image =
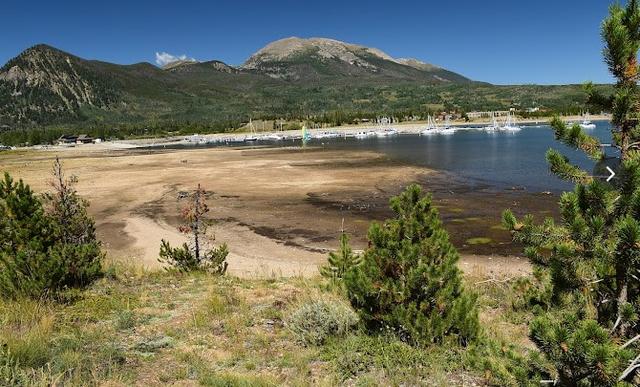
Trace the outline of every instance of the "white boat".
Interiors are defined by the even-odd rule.
[[[439,132],[436,124],[432,117],[429,114],[427,121],[427,127],[419,133],[422,135],[429,135],[436,134]]]
[[[370,137],[376,135],[376,133],[371,131],[359,131],[353,136],[359,139]]]
[[[494,112],[491,112],[491,124],[483,128],[486,131],[495,131],[499,129],[499,126]]]
[[[444,126],[443,127],[438,129],[438,133],[440,134],[449,135],[455,133],[456,129],[450,125],[450,121],[448,117],[445,120]]]
[[[395,135],[398,133],[396,129],[390,128],[379,131],[377,131],[376,134],[377,137],[387,137]]]
[[[597,127],[596,126],[593,122],[589,120],[589,113],[586,113],[583,117],[583,119],[581,123],[578,125],[583,129],[594,129]]]
[[[522,130],[521,129],[521,127],[517,126],[515,116],[515,114],[509,113],[508,113],[507,117],[506,117],[504,125],[499,129],[503,130],[513,132]]]
[[[280,141],[284,138],[282,136],[275,133],[271,133],[273,134],[269,134],[262,137],[261,139],[269,141]]]
[[[323,131],[325,132],[321,132],[312,134],[312,138],[317,139],[335,138],[340,137],[340,134],[336,132],[331,132]]]
[[[248,125],[248,126],[250,130],[250,134],[246,136],[245,135],[244,142],[254,142],[258,140],[255,129],[251,118]]]

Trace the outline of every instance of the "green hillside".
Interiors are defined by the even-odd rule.
[[[176,63],[162,69],[147,63],[122,65],[86,60],[45,45],[33,46],[0,68],[0,142],[12,144],[50,141],[54,134],[78,127],[88,132],[117,137],[168,133],[176,130],[205,132],[227,130],[239,127],[250,118],[309,120],[337,125],[359,118],[372,118],[383,115],[423,117],[436,111],[465,112],[479,110],[523,109],[542,106],[547,112],[578,112],[584,108],[585,95],[579,85],[557,86],[498,86],[472,81],[463,76],[436,66],[413,60],[396,60],[377,50],[325,39],[303,39],[292,38],[272,43],[251,57],[241,67],[233,67],[218,61]]]

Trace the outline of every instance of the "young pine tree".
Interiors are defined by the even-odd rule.
[[[184,272],[199,270],[207,271],[213,274],[221,275],[225,274],[228,266],[226,259],[228,252],[226,244],[217,247],[213,247],[214,237],[207,232],[211,222],[205,216],[210,211],[205,201],[207,192],[198,184],[197,189],[189,196],[187,205],[182,209],[181,214],[184,222],[177,229],[188,236],[189,242],[184,244],[180,247],[173,248],[167,241],[162,240],[159,256],[159,262],[167,263],[172,267]]]
[[[55,294],[61,290],[86,286],[101,276],[101,262],[103,254],[93,232],[93,220],[86,215],[85,203],[76,195],[72,188],[65,189],[65,194],[74,197],[74,215],[64,219],[54,209],[66,206],[55,193],[50,195],[50,209],[45,209],[41,201],[23,180],[16,182],[6,173],[4,179],[0,184],[0,298],[15,298],[23,296],[36,298]],[[87,230],[79,226],[85,225]]]
[[[67,178],[64,173],[62,164],[58,157],[56,157],[52,171],[53,178],[49,183],[53,190],[44,194],[45,204],[45,210],[56,222],[60,227],[60,237],[62,242],[76,244],[97,243],[94,220],[88,215],[87,210],[90,204],[86,200],[79,196],[74,186],[78,181],[77,176],[71,176]]]
[[[592,85],[586,86],[591,102],[612,110],[613,153],[606,155],[597,139],[584,133],[578,125],[567,127],[559,118],[552,121],[557,139],[565,144],[583,151],[601,165],[617,168],[617,175],[608,182],[571,164],[567,158],[555,150],[548,150],[547,158],[551,171],[562,178],[576,183],[574,191],[564,193],[560,200],[561,221],[558,225],[550,218],[538,226],[529,215],[519,222],[509,210],[503,214],[504,224],[513,231],[514,239],[525,244],[525,252],[538,272],[546,274],[551,290],[550,307],[530,324],[531,338],[555,366],[557,380],[563,385],[611,385],[633,381],[640,366],[640,347],[636,341],[640,336],[638,317],[640,304],[640,143],[638,73],[637,53],[640,46],[640,9],[636,0],[630,0],[625,8],[614,4],[602,26],[605,61],[616,80],[614,96],[605,97],[596,92]],[[607,174],[600,167],[597,175]]]
[[[438,212],[432,205],[430,196],[423,195],[418,185],[411,185],[399,196],[391,199],[391,207],[396,215],[382,224],[373,223],[369,230],[370,247],[364,252],[362,264],[353,268],[346,273],[344,280],[350,301],[370,330],[375,331],[386,329],[394,330],[404,339],[416,345],[426,345],[433,342],[440,342],[447,336],[454,336],[463,344],[475,339],[479,332],[478,314],[475,295],[464,291],[461,272],[456,265],[459,257],[440,221]]]
[[[362,259],[358,254],[354,254],[349,244],[349,237],[343,230],[340,237],[340,248],[338,252],[333,252],[329,253],[327,264],[320,267],[320,272],[322,276],[329,279],[333,282],[341,281],[346,273],[353,268],[361,264]]]

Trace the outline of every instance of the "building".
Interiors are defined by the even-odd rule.
[[[82,134],[78,136],[76,140],[76,144],[84,144],[93,143],[93,138],[85,134]]]
[[[63,145],[76,144],[78,137],[79,136],[73,135],[62,135],[58,140],[58,144],[61,145]]]

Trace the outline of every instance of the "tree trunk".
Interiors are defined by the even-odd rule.
[[[628,285],[626,268],[619,264],[616,268],[616,297],[617,317],[620,321],[620,323],[616,330],[612,333],[619,332],[621,336],[625,336],[628,326],[628,322],[623,321],[622,316],[622,309],[623,305],[627,303],[628,293]]]
[[[199,233],[200,211],[200,185],[198,185],[198,188],[195,194],[194,213],[194,220],[193,225],[195,256],[197,261],[200,262],[200,250],[199,237]]]

